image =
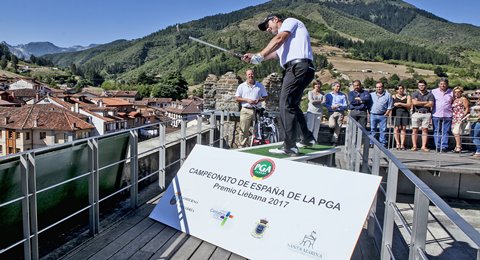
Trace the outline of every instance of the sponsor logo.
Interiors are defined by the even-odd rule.
[[[287,246],[289,249],[303,255],[318,259],[322,259],[323,257],[323,253],[315,249],[315,245],[317,238],[317,232],[313,230],[309,234],[305,234],[299,243],[288,243]]]
[[[252,233],[251,233],[253,237],[258,238],[262,238],[265,232],[268,227],[268,221],[265,219],[261,219],[260,221],[256,222],[256,225]]]
[[[211,209],[210,211],[212,214],[213,218],[217,219],[217,220],[221,221],[220,224],[222,226],[224,226],[228,219],[233,219],[234,217],[231,213],[230,211],[219,210]]]
[[[250,170],[250,174],[254,179],[259,180],[263,180],[271,176],[274,172],[275,168],[275,164],[273,160],[264,158],[266,159],[261,159],[254,163],[251,168]]]

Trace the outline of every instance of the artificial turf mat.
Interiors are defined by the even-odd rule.
[[[287,158],[291,157],[289,155],[279,154],[274,154],[269,152],[270,149],[274,149],[280,147],[280,145],[278,146],[271,146],[265,147],[259,146],[257,149],[255,146],[250,149],[244,150],[241,151],[243,152],[271,157],[278,158]],[[317,152],[330,149],[333,148],[332,146],[320,145],[317,144],[310,147],[300,148],[299,151],[299,155],[297,156],[303,156],[308,154]]]

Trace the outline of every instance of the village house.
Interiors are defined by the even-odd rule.
[[[116,90],[107,90],[109,91],[104,91],[102,95],[103,97],[107,97],[120,98],[128,101],[132,103],[136,100],[140,100],[141,98],[137,91],[133,91],[129,90],[130,91]]]
[[[170,106],[164,109],[166,116],[172,119],[171,125],[174,127],[179,127],[181,122],[181,121],[175,119],[179,119],[186,118],[187,122],[196,119],[196,116],[200,114],[202,110],[201,109],[202,103],[198,101],[191,99],[184,99],[180,101],[176,101],[172,102]]]
[[[45,146],[63,143],[83,138],[89,137],[94,126],[87,122],[88,118],[84,116],[51,104],[36,104],[34,105],[26,105],[22,107],[0,107],[0,156],[21,152],[32,149],[40,148]]]

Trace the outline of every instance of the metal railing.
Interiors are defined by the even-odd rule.
[[[395,259],[393,252],[393,239],[394,225],[397,219],[403,225],[407,227],[409,226],[401,216],[396,205],[397,199],[397,186],[399,178],[399,174],[403,174],[415,187],[413,221],[411,231],[408,227],[406,230],[410,235],[409,259],[427,259],[425,250],[428,222],[429,206],[431,202],[467,237],[472,241],[477,251],[477,255],[476,259],[480,260],[480,233],[466,221],[429,187],[421,180],[401,162],[386,148],[355,120],[349,116],[346,129],[345,153],[348,170],[376,175],[380,175],[380,161],[383,157],[388,161],[387,174],[387,180],[381,185],[379,194],[377,194],[376,201],[381,197],[379,195],[385,196],[384,205],[384,212],[383,216],[378,215],[376,208],[377,201],[374,202],[369,218],[368,227],[370,236],[374,234],[377,227],[381,233],[380,255],[381,259]],[[373,150],[369,150],[369,142],[374,144]],[[373,152],[370,166],[369,152]]]
[[[228,112],[220,111],[209,111],[197,116],[197,125],[187,128],[187,119],[180,119],[180,130],[171,134],[166,134],[167,126],[176,120],[152,124],[100,136],[96,136],[67,143],[28,151],[8,156],[0,157],[0,182],[6,178],[17,186],[7,187],[13,191],[2,191],[8,195],[0,196],[0,217],[6,217],[0,221],[0,225],[8,226],[8,221],[15,222],[15,213],[19,218],[18,230],[13,226],[14,231],[21,234],[21,238],[0,246],[0,258],[15,249],[22,254],[21,246],[23,245],[23,259],[40,259],[39,246],[40,240],[39,235],[81,214],[88,214],[89,235],[94,236],[100,232],[101,204],[122,193],[130,202],[130,208],[138,208],[139,184],[158,178],[158,184],[161,190],[165,189],[167,168],[180,165],[185,161],[188,153],[196,143],[225,148],[224,139],[232,138],[225,120],[229,121],[230,116]],[[43,197],[53,197],[61,188],[76,193],[86,194],[78,201],[84,201],[72,212],[61,214],[51,223],[47,221],[43,225],[39,225],[39,217],[46,213],[40,201],[45,201]],[[158,167],[152,171],[139,175],[139,159],[158,154]],[[68,169],[74,173],[66,173],[53,171],[54,177],[39,173],[46,168]],[[177,159],[168,160],[171,151],[166,150],[179,145],[179,154]],[[104,181],[113,177],[116,189],[109,186],[105,188]],[[142,136],[142,131],[152,131],[154,136],[146,137]],[[55,207],[49,208],[50,212],[62,212],[62,208]],[[70,153],[71,159],[62,160],[64,155]],[[125,166],[129,171],[129,177],[125,177]],[[74,198],[73,194],[66,194],[67,198]],[[117,158],[109,158],[113,153]],[[118,185],[121,177],[123,185]],[[47,203],[54,203],[49,199]],[[67,165],[62,168],[58,165]],[[76,164],[77,159],[80,163]]]

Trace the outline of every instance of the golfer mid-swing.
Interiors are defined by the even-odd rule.
[[[307,87],[314,78],[313,55],[311,47],[309,34],[304,24],[296,18],[288,18],[284,20],[277,14],[269,14],[257,27],[262,31],[266,31],[271,32],[274,36],[265,48],[257,54],[248,53],[244,55],[242,59],[247,62],[254,64],[258,64],[264,60],[278,58],[283,69],[283,81],[279,103],[281,126],[284,131],[284,142],[282,146],[276,149],[270,149],[269,152],[279,154],[286,154],[292,156],[298,155],[299,151],[298,146],[310,146],[315,143],[315,139],[307,127],[303,113],[300,108],[300,104],[304,89]],[[302,131],[302,140],[296,145],[297,136],[297,123]]]

